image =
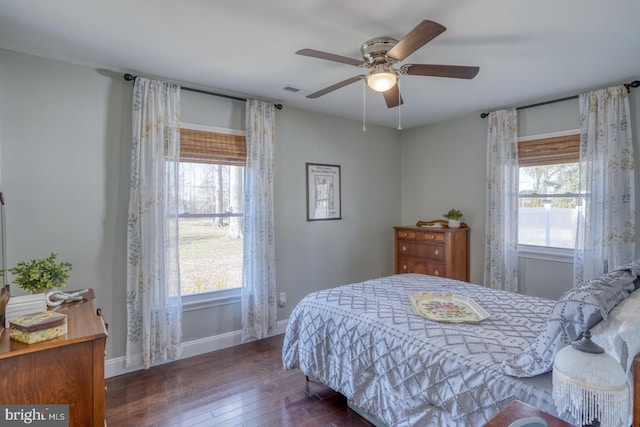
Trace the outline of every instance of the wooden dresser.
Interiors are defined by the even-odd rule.
[[[469,282],[469,228],[465,226],[458,228],[426,228],[411,226],[400,226],[394,227],[395,233],[395,273],[417,273],[438,276]]]
[[[25,344],[9,339],[9,329],[3,330],[0,339],[0,402],[4,404],[69,404],[69,426],[86,427],[104,427],[105,397],[104,366],[104,356],[107,333],[104,321],[94,305],[95,293],[91,290],[84,295],[84,301],[68,303],[50,309],[67,315],[67,335],[30,345]]]

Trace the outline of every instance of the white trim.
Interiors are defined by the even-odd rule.
[[[187,129],[203,131],[208,132],[213,132],[225,134],[235,135],[242,136],[246,136],[246,132],[241,130],[232,129],[215,127],[204,125],[194,124],[190,123],[180,122],[180,127]]]
[[[228,289],[225,290],[213,291],[199,294],[183,295],[182,298],[182,305],[183,313],[198,310],[212,308],[221,306],[241,303],[241,287]]]
[[[529,245],[524,245],[520,244],[518,247],[518,257],[521,258],[533,259],[566,263],[573,264],[574,249]]]
[[[533,135],[518,137],[518,142],[521,142],[533,140],[553,138],[565,136],[574,135],[580,134],[580,129],[573,129],[571,130],[560,131],[541,134]]]
[[[242,344],[242,331],[238,330],[210,337],[195,340],[183,343],[183,353],[180,359],[183,359]],[[125,367],[125,356],[105,360],[105,378],[107,378],[133,372],[142,369],[141,367],[135,367],[129,368]],[[288,318],[277,322],[277,327],[276,336],[285,332],[288,322]]]

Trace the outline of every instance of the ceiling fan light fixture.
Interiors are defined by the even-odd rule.
[[[397,83],[398,77],[396,72],[388,68],[383,68],[378,70],[374,69],[366,78],[367,85],[375,91],[380,92],[385,92],[392,88]]]
[[[403,102],[399,87],[399,75],[439,77],[466,79],[474,79],[480,68],[476,66],[440,65],[436,64],[411,64],[397,65],[399,69],[394,67],[420,48],[444,32],[446,28],[439,23],[424,19],[400,40],[389,37],[378,37],[367,40],[360,46],[361,60],[312,49],[299,49],[296,54],[332,61],[353,66],[367,68],[370,72],[357,75],[305,96],[314,99],[361,80],[365,81],[372,90],[382,93],[388,108],[399,107]],[[363,81],[363,91],[367,90]]]

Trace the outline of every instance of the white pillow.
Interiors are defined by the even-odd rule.
[[[592,335],[592,340],[599,345],[610,355],[619,361],[625,371],[630,382],[632,385],[632,376],[631,369],[633,360],[636,354],[640,352],[640,290],[635,290],[625,299],[610,311],[607,319],[600,322],[591,329]]]
[[[612,271],[568,290],[554,305],[552,312],[540,334],[520,353],[512,356],[502,362],[501,367],[504,374],[519,377],[530,377],[551,371],[556,354],[564,347],[580,337],[587,329],[591,329],[603,319],[607,319],[613,309],[627,298],[635,289],[634,281],[637,277],[640,269],[640,264],[636,270],[634,265],[629,265]]]

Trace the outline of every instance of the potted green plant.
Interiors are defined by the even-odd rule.
[[[59,288],[63,287],[66,285],[72,265],[67,262],[56,262],[57,254],[52,252],[49,257],[45,258],[18,262],[15,267],[4,270],[10,272],[14,277],[13,283],[31,293],[37,293]]]
[[[460,219],[462,219],[463,215],[463,214],[460,210],[454,209],[450,209],[447,213],[443,214],[443,217],[448,219],[448,224],[449,228],[459,228],[460,226]]]

